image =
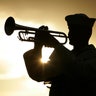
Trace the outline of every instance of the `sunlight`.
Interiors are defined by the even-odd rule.
[[[44,47],[43,45],[42,52],[42,56],[41,61],[45,64],[50,60],[49,57],[53,51],[55,49],[53,48]]]

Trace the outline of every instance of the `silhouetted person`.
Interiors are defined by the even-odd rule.
[[[44,81],[50,81],[51,83],[50,93],[49,96],[96,96],[96,50],[94,46],[95,45],[89,44],[89,40],[91,36],[92,32],[92,28],[96,19],[92,18],[90,18],[84,14],[76,14],[72,15],[69,15],[65,17],[65,19],[67,22],[69,30],[68,36],[69,38],[69,43],[74,46],[72,51],[70,51],[61,44],[52,36],[47,32],[46,33],[42,32],[36,32],[35,39],[36,40],[35,43],[34,49],[32,49],[24,53],[24,57],[25,63],[29,76],[34,80],[39,81],[37,82]],[[49,63],[47,64],[42,64],[42,62],[40,62],[41,54],[41,50],[43,45],[47,46],[48,47],[54,47],[54,50],[50,57],[50,61],[46,63]],[[49,29],[45,26],[39,27],[44,30],[48,30]]]

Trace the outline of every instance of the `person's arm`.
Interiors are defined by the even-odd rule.
[[[37,82],[51,80],[53,78],[62,74],[66,74],[67,73],[65,69],[66,69],[66,66],[63,64],[67,64],[66,65],[73,62],[73,58],[69,50],[68,50],[63,46],[58,46],[58,47],[54,49],[54,51],[50,57],[50,61],[45,64],[44,64],[40,61],[41,57],[41,50],[37,50],[33,49],[25,53],[24,56],[25,63],[29,76],[34,80],[39,81]]]

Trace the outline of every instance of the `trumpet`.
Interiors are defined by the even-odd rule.
[[[50,35],[51,35],[58,38],[59,36],[59,38],[63,38],[65,40],[61,43],[64,44],[68,43],[67,42],[67,38],[68,38],[66,34],[63,32],[54,31],[50,30],[44,30],[36,28],[25,26],[20,25],[15,23],[15,21],[13,17],[8,17],[5,23],[5,27],[4,25],[5,29],[5,33],[8,35],[10,35],[16,30],[20,30],[18,33],[18,39],[22,41],[35,42],[35,37],[34,36],[37,30],[38,31],[44,31],[44,32],[48,31]]]

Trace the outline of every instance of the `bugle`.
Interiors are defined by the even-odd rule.
[[[63,44],[67,43],[67,38],[68,38],[64,32],[61,32],[49,30],[43,30],[36,28],[24,26],[20,25],[15,23],[15,21],[13,17],[8,17],[5,23],[5,27],[4,25],[5,29],[5,33],[8,35],[10,35],[16,30],[22,30],[20,31],[19,31],[18,36],[19,40],[24,41],[34,42],[34,38],[33,35],[35,35],[36,30],[37,31],[46,31],[44,32],[48,31],[52,36],[59,38],[57,37],[65,39],[63,40],[65,41],[61,44]],[[30,32],[31,31],[33,32]],[[33,36],[30,36],[31,35]]]

